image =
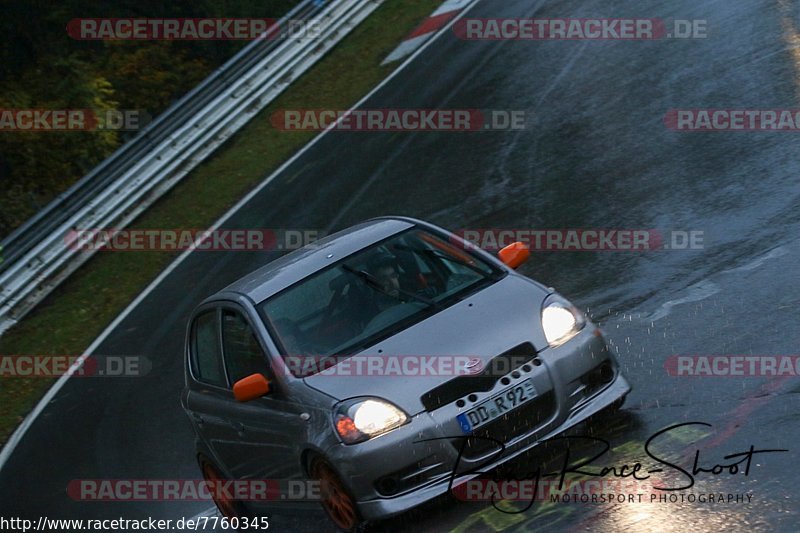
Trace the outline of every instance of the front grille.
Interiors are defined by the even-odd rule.
[[[452,444],[458,449],[466,442],[462,456],[467,459],[475,459],[499,451],[499,446],[495,441],[506,443],[519,435],[528,433],[549,419],[555,411],[555,393],[551,390],[492,421],[474,431],[473,435],[480,438],[462,439],[453,439]]]
[[[455,401],[473,392],[487,392],[493,388],[498,379],[520,366],[533,360],[537,355],[537,351],[531,343],[525,342],[493,358],[480,374],[461,376],[455,378],[433,389],[422,396],[420,401],[429,412]]]

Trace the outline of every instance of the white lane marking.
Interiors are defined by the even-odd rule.
[[[668,301],[663,304],[655,311],[649,314],[636,316],[634,313],[631,317],[651,321],[656,321],[668,315],[672,307],[679,305],[703,300],[721,291],[720,287],[715,283],[709,280],[704,280],[693,285],[689,286],[686,290],[688,294],[683,297]],[[722,271],[721,274],[727,274],[737,272],[753,270],[761,266],[767,261],[772,259],[781,257],[789,253],[783,245],[773,249],[767,253],[741,266]]]
[[[85,361],[91,354],[136,307],[170,274],[193,252],[189,249],[185,251],[154,280],[137,297],[95,340],[70,368],[65,375],[61,376],[19,425],[0,452],[0,471],[4,467],[14,450],[36,419],[40,415],[73,373],[82,366]],[[215,222],[209,230],[216,230],[277,177],[309,150],[335,127],[334,123],[329,128],[319,134],[270,175]],[[466,7],[432,38],[409,57],[367,94],[349,109],[353,110],[359,107],[393,79],[430,46],[455,22],[475,6],[481,0],[470,0],[470,4]]]
[[[732,273],[742,271],[748,271],[753,270],[759,267],[768,260],[775,258],[781,257],[789,253],[783,246],[775,248],[766,254],[761,256],[746,264],[738,267],[736,267],[723,271],[723,273]]]
[[[430,18],[446,13],[462,9],[465,6],[469,4],[470,0],[447,0],[437,8],[428,18]]]
[[[679,305],[703,300],[721,291],[718,285],[708,280],[704,280],[687,288],[687,295],[683,297],[668,301],[661,305],[661,307],[651,314],[642,318],[651,321],[656,321],[668,315],[672,307]]]

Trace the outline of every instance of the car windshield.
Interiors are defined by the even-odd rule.
[[[338,356],[354,354],[456,302],[467,295],[497,280],[504,272],[461,247],[424,230],[412,229],[363,250],[295,284],[263,302],[259,308],[284,357],[291,356],[288,366],[296,376],[308,375],[314,371],[300,371],[294,359],[309,356]]]

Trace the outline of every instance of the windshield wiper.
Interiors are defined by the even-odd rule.
[[[357,276],[368,286],[388,296],[404,302],[399,296],[394,296],[384,289],[383,284],[373,275],[363,270],[358,270],[346,264],[341,264],[343,269]],[[398,293],[423,303],[427,306],[438,310],[441,307],[434,300],[399,287],[397,289]]]
[[[395,248],[414,252],[431,256],[455,263],[464,266],[481,275],[484,279],[497,277],[496,273],[489,274],[479,267],[474,264],[457,257],[449,255],[439,250],[423,248],[418,248],[401,244],[397,244]]]

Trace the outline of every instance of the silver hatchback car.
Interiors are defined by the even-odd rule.
[[[320,503],[337,526],[346,530],[405,511],[447,492],[451,487],[498,466],[606,408],[619,406],[630,389],[599,329],[561,295],[514,271],[530,254],[521,242],[502,249],[497,257],[434,225],[410,218],[386,217],[363,222],[280,258],[208,298],[192,313],[186,335],[186,385],[181,400],[197,434],[197,457],[205,479],[212,483],[235,480],[272,480],[277,484],[310,480],[318,483]],[[230,517],[259,515],[270,502],[229,496],[214,490],[212,496],[223,514]]]

